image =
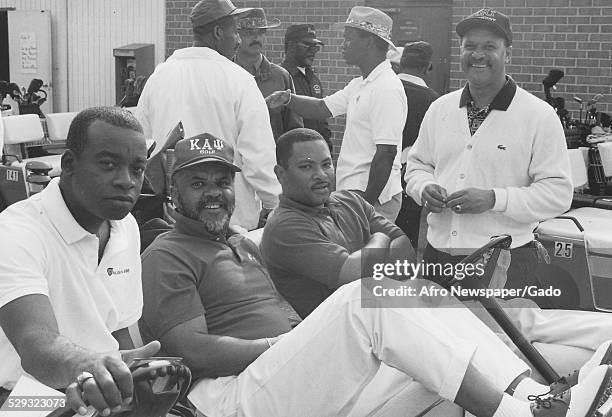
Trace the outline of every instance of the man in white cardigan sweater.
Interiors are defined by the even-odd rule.
[[[464,88],[441,97],[431,105],[423,120],[419,135],[408,156],[406,176],[407,192],[420,204],[429,209],[427,241],[424,261],[430,263],[457,263],[462,257],[488,242],[491,236],[507,234],[512,235],[511,260],[507,272],[506,287],[519,288],[537,284],[536,272],[541,254],[534,240],[533,231],[539,222],[560,215],[570,207],[573,194],[567,150],[562,125],[551,106],[517,86],[506,74],[505,65],[510,61],[512,34],[508,17],[486,7],[457,24],[456,30],[461,40],[461,65],[468,81]],[[527,308],[506,310],[530,340],[582,348],[588,350],[595,349],[601,341],[598,334],[606,339],[612,337],[612,321],[608,314],[589,312],[566,312]],[[453,277],[428,277],[444,285]],[[568,331],[570,324],[580,327],[581,331]],[[566,325],[554,326],[553,321],[562,320]],[[594,331],[593,323],[598,323],[601,331]]]

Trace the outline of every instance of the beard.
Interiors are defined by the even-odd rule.
[[[210,233],[214,235],[218,235],[223,234],[227,231],[229,227],[229,223],[230,215],[226,210],[225,212],[212,215],[205,213],[200,213],[199,220],[204,226],[206,230]]]
[[[203,199],[199,201],[196,207],[191,208],[186,206],[179,194],[179,212],[190,219],[198,221],[203,224],[207,232],[214,235],[219,235],[227,232],[231,215],[233,212],[234,207],[226,198],[212,199]],[[211,213],[204,207],[208,204],[216,204],[221,204],[221,210],[217,213]]]

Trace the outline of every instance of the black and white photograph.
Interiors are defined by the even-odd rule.
[[[0,0],[0,417],[612,417],[612,0]]]

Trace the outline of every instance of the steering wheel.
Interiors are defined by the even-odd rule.
[[[188,367],[182,364],[182,359],[175,357],[155,357],[146,359],[136,359],[128,365],[131,371],[134,385],[133,399],[129,406],[111,415],[125,417],[165,417],[180,399],[186,394],[191,382],[191,373]],[[47,415],[47,417],[72,417],[76,412],[67,406],[58,409]],[[177,405],[176,415],[188,417],[193,415],[190,410],[185,407]],[[95,412],[92,417],[100,416]]]

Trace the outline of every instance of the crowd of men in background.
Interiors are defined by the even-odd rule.
[[[425,260],[456,265],[470,251],[487,243],[491,235],[508,233],[512,238],[508,283],[531,282],[540,255],[532,231],[536,223],[567,211],[573,196],[563,131],[553,109],[518,86],[506,72],[513,38],[508,17],[487,7],[467,17],[456,26],[466,87],[441,97],[424,82],[432,66],[432,48],[426,41],[407,43],[399,53],[391,39],[392,19],[380,10],[356,5],[344,23],[343,57],[362,73],[339,91],[325,95],[312,64],[322,44],[312,24],[290,25],[285,34],[285,60],[278,66],[264,56],[266,30],[281,25],[259,8],[237,8],[228,0],[201,0],[192,8],[193,46],[175,51],[149,78],[134,115],[118,108],[94,108],[79,112],[70,127],[60,177],[38,194],[0,213],[0,327],[0,351],[7,365],[0,368],[0,403],[26,372],[48,385],[65,389],[69,405],[83,416],[91,405],[105,417],[132,404],[133,384],[126,362],[156,354],[183,357],[196,378],[188,399],[200,415],[290,416],[309,415],[371,415],[384,409],[390,415],[414,415],[415,383],[481,417],[583,417],[593,415],[612,392],[612,319],[604,313],[543,311],[536,307],[507,313],[529,339],[589,352],[576,366],[580,370],[550,386],[531,378],[529,366],[513,353],[470,309],[452,297],[441,302],[421,295],[403,300],[380,298],[362,289],[377,282],[396,292],[404,283],[386,278],[376,281],[363,276],[365,265],[402,259],[414,263],[419,239],[426,241]],[[173,221],[148,247],[141,247],[138,228],[131,213],[147,174],[147,136],[157,140],[157,153],[171,146],[174,160],[166,186],[174,208]],[[327,119],[346,114],[346,122],[336,167]],[[411,283],[416,288],[449,286],[453,276],[429,276]],[[136,350],[128,329],[136,325],[147,344]],[[418,234],[422,206],[427,212],[426,238]],[[181,122],[185,137],[176,141],[166,135]],[[299,316],[296,326],[283,306],[287,301]],[[245,238],[244,232],[264,227],[261,238]]]

